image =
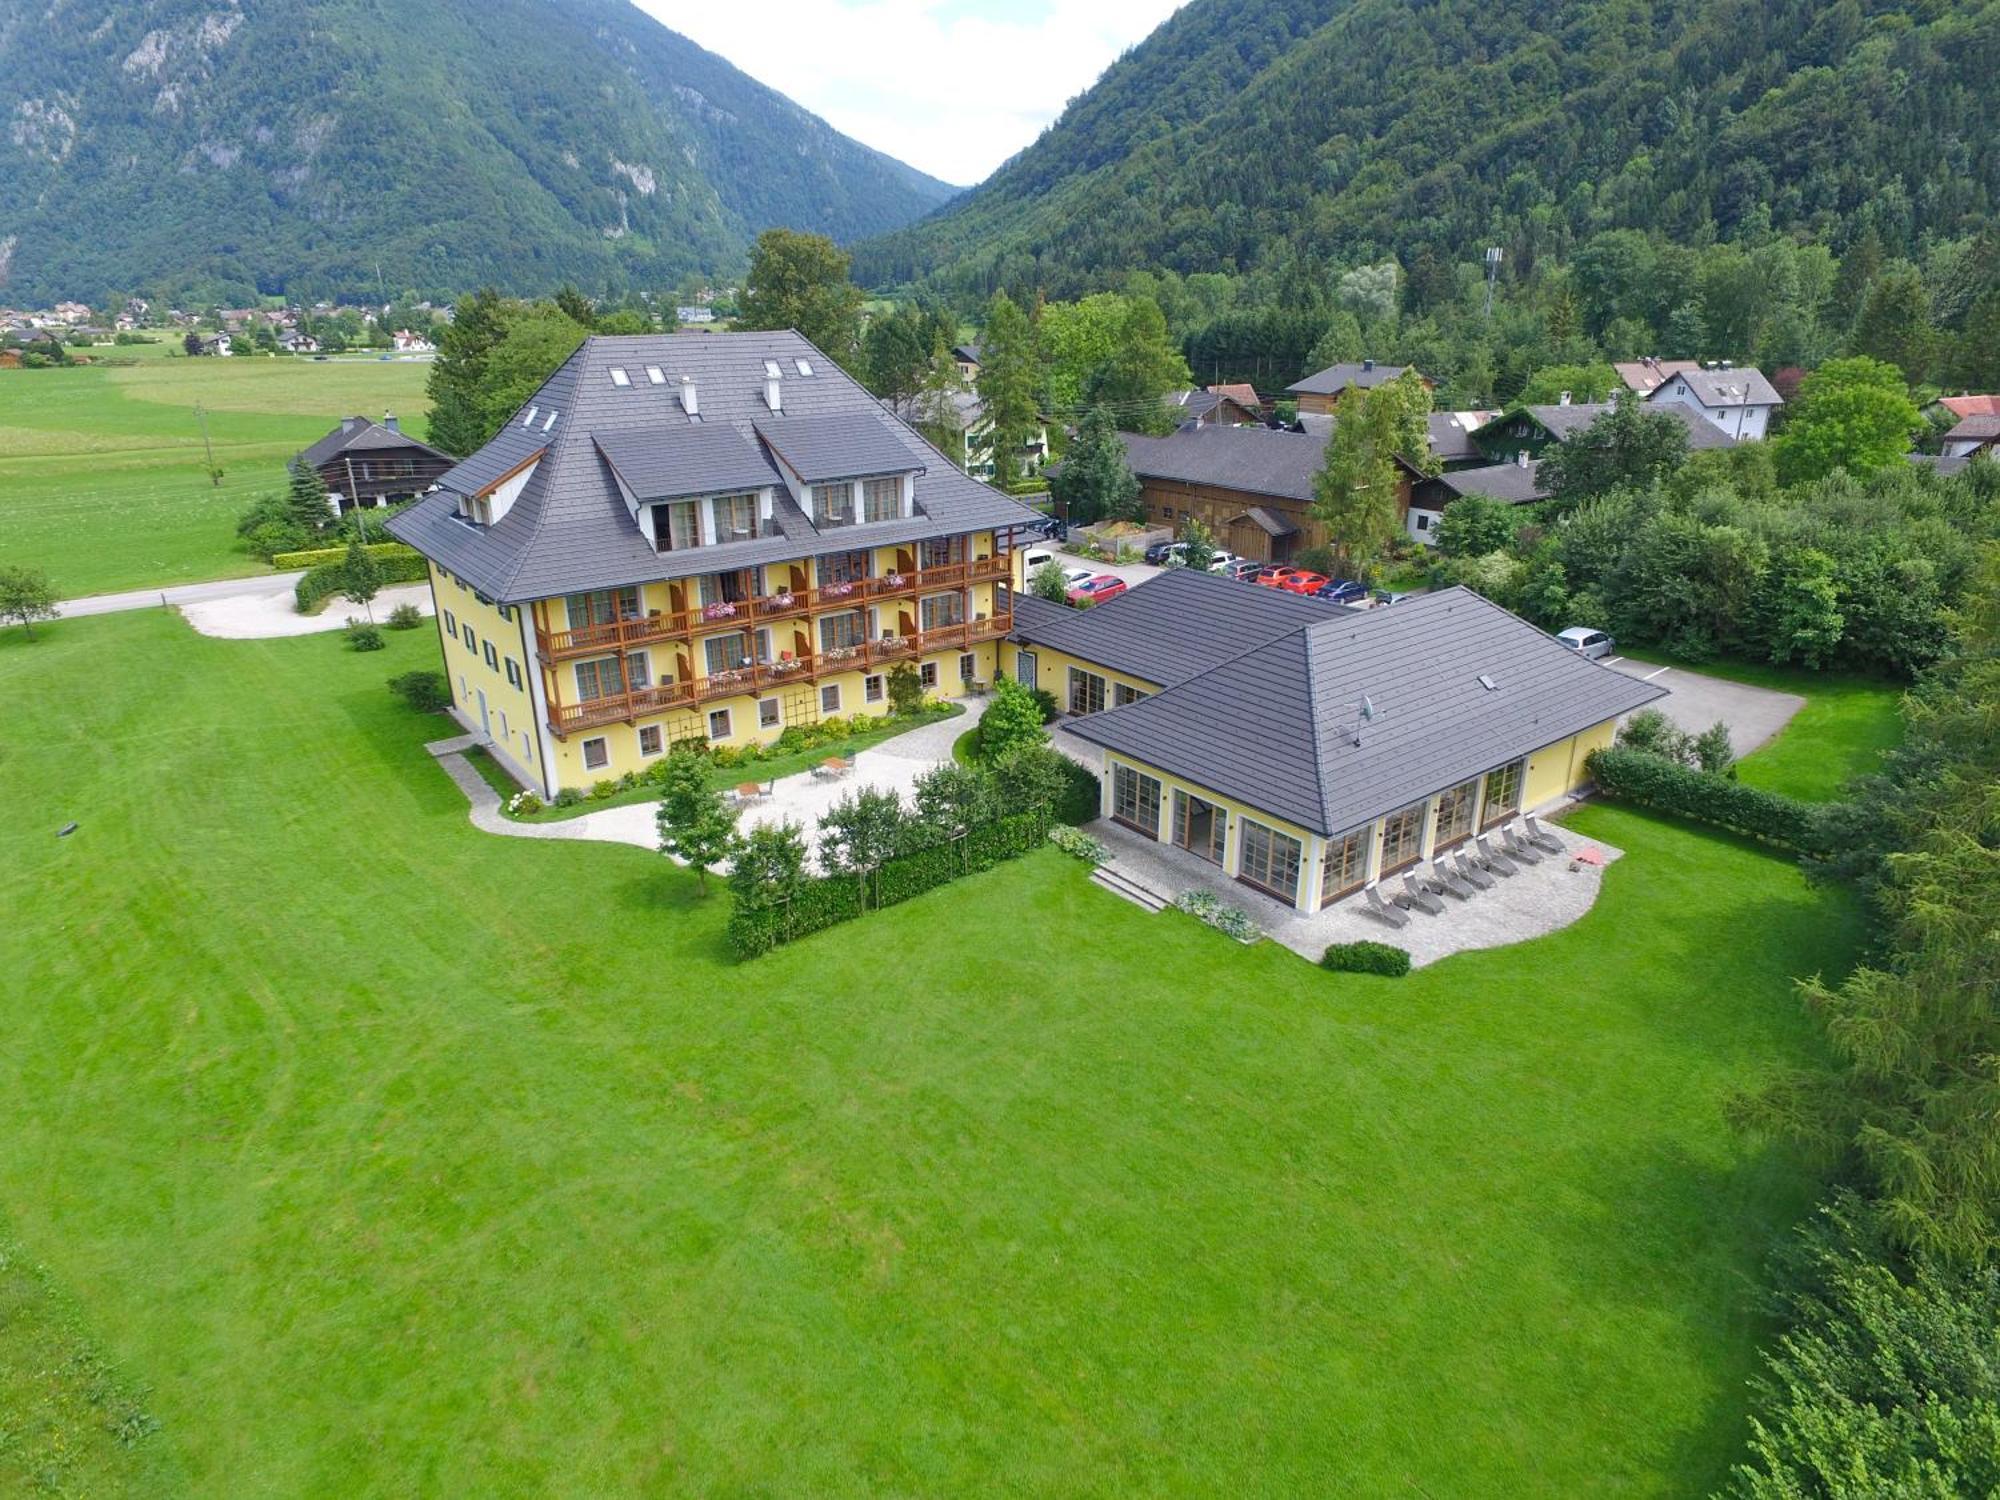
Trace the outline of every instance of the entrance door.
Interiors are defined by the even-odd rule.
[[[1177,791],[1174,843],[1201,858],[1218,865],[1223,863],[1226,840],[1227,820],[1226,810],[1204,799]]]
[[[482,735],[490,741],[491,737],[491,726],[488,705],[485,693],[482,689],[477,691],[477,697]]]
[[[1035,653],[1024,650],[1016,650],[1016,678],[1021,685],[1031,690],[1037,688],[1037,659]]]

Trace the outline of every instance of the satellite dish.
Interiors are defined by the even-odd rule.
[[[1361,700],[1359,712],[1361,720],[1372,722],[1375,716],[1375,709],[1371,698],[1365,694]]]

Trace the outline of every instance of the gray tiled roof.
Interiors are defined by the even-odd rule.
[[[1329,433],[1301,433],[1258,427],[1205,425],[1185,428],[1161,438],[1121,433],[1131,471],[1141,479],[1154,478],[1233,489],[1307,503],[1313,500],[1313,481],[1324,460]]]
[[[490,597],[509,603],[870,546],[1028,523],[1032,511],[961,472],[796,332],[690,333],[592,337],[542,386],[493,441],[443,475],[438,489],[389,523],[391,532]],[[781,493],[776,514],[780,535],[657,555],[630,514],[596,440],[597,434],[729,428],[754,447],[757,426],[864,413],[901,445],[910,468],[924,470],[915,481],[916,517],[817,532]],[[487,488],[545,446],[547,451],[505,517],[488,528],[457,519],[457,497]],[[765,405],[766,360],[780,366],[785,416],[775,418]],[[693,422],[681,408],[681,378],[694,380],[702,420]],[[628,371],[629,385],[615,385],[608,372],[615,367]],[[810,361],[814,375],[796,374],[799,359]],[[646,367],[660,367],[664,382],[652,383]]]
[[[1674,375],[1684,382],[1703,404],[1710,407],[1753,406],[1774,406],[1783,404],[1782,398],[1762,372],[1753,367],[1732,367],[1725,369],[1692,369],[1676,371]],[[1672,383],[1672,376],[1655,391]]]
[[[1170,569],[1122,595],[1080,611],[1023,595],[1016,598],[1013,637],[1024,644],[1046,646],[1163,686],[1180,682],[1299,627],[1345,614],[1340,606],[1189,569]]]
[[[1964,471],[1973,461],[1973,455],[1946,456],[1914,452],[1907,455],[1909,462],[1916,466],[1929,468],[1941,477],[1951,477]]]
[[[1471,439],[1471,433],[1484,423],[1477,418],[1491,419],[1492,413],[1464,413],[1434,410],[1427,418],[1431,451],[1444,462],[1478,459],[1483,456]]]
[[[1514,504],[1531,503],[1548,497],[1537,481],[1538,462],[1526,464],[1498,464],[1447,472],[1437,477],[1438,481],[1461,496],[1478,496]]]
[[[1485,432],[1495,429],[1520,413],[1528,415],[1559,441],[1567,441],[1613,409],[1612,402],[1524,406],[1503,412],[1478,431]],[[1737,446],[1737,440],[1724,433],[1697,412],[1677,401],[1650,405],[1649,410],[1662,411],[1681,421],[1688,431],[1690,449],[1696,451]]]
[[[643,501],[756,489],[777,484],[780,478],[762,448],[731,425],[686,425],[678,427],[663,425],[598,431],[593,435],[596,445],[635,497]]]
[[[448,456],[411,436],[364,417],[349,418],[297,455],[309,467],[317,468],[347,452],[411,449],[440,458]]]
[[[792,417],[776,414],[755,421],[756,431],[805,483],[812,483],[864,476],[907,473],[925,466],[890,425],[875,411],[850,411],[815,417]]]
[[[1972,415],[1961,419],[1945,435],[1946,441],[1965,440],[1988,440],[2000,437],[2000,415]]]
[[[1335,364],[1308,376],[1286,388],[1288,394],[1335,395],[1351,387],[1367,389],[1393,381],[1403,373],[1405,366],[1387,365],[1370,362],[1353,362]]]
[[[1538,629],[1461,586],[1294,629],[1138,703],[1069,721],[1069,732],[1330,837],[1664,696],[1666,690],[1584,659]],[[1355,744],[1358,706],[1366,696],[1374,711]],[[1199,634],[1206,621],[1183,617],[1180,629]]]

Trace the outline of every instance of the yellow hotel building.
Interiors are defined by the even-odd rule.
[[[454,711],[524,783],[546,797],[643,767],[683,738],[741,746],[829,716],[887,712],[887,673],[909,662],[930,692],[950,698],[996,675],[998,644],[1012,629],[1020,535],[1034,513],[959,471],[797,334],[774,332],[591,337],[488,444],[444,474],[438,486],[388,528],[427,557]]]

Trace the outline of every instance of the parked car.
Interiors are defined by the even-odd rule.
[[[1391,605],[1402,602],[1411,596],[1407,593],[1380,589],[1370,590],[1370,597],[1379,605]]]
[[[1328,581],[1315,591],[1313,597],[1335,603],[1345,603],[1366,597],[1368,591],[1360,583],[1350,580],[1336,580]]]
[[[1074,583],[1068,593],[1068,602],[1073,606],[1099,603],[1128,591],[1128,586],[1122,578],[1108,574],[1099,574],[1086,577]]]
[[[1608,633],[1584,627],[1571,627],[1560,632],[1556,638],[1559,642],[1589,659],[1605,659],[1615,654],[1615,641]]]
[[[1309,570],[1286,566],[1271,567],[1261,573],[1253,580],[1258,585],[1298,593],[1311,593],[1328,581],[1324,575]]]
[[[1236,558],[1226,565],[1224,572],[1226,576],[1241,581],[1253,581],[1268,565],[1249,558]]]
[[[1057,542],[1067,541],[1068,529],[1066,522],[1053,516],[1042,516],[1029,523],[1027,529],[1031,532]]]
[[[1232,566],[1242,562],[1234,554],[1218,549],[1211,558],[1207,570],[1212,573],[1225,574]]]
[[[1176,566],[1184,559],[1187,550],[1186,543],[1175,541],[1154,543],[1146,549],[1143,555],[1145,563],[1156,566]]]
[[[1091,569],[1079,566],[1069,566],[1062,569],[1066,585],[1073,588],[1082,583],[1099,576]]]

